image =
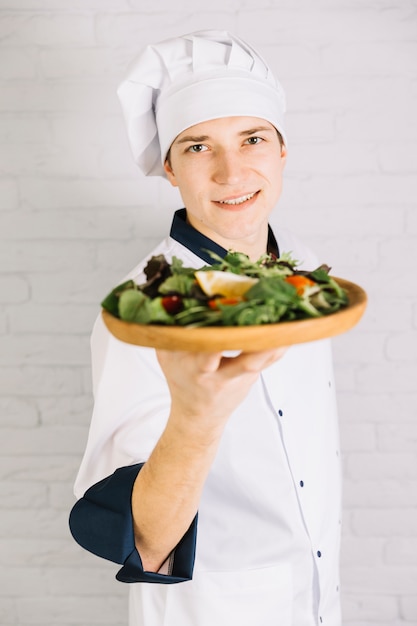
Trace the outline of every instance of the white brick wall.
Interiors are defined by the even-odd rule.
[[[84,447],[91,409],[88,338],[99,300],[165,232],[173,209],[181,203],[165,182],[142,179],[131,160],[115,90],[128,62],[142,45],[175,34],[208,27],[229,28],[254,43],[271,62],[287,91],[290,151],[285,188],[276,219],[301,233],[336,274],[361,283],[371,296],[366,316],[354,331],[334,341],[344,459],[344,528],[342,556],[344,623],[348,626],[393,626],[417,624],[417,283],[414,266],[417,259],[417,66],[417,17],[415,0],[176,0],[0,0],[0,429],[0,623],[4,626],[126,625],[126,587],[113,580],[116,568],[81,551],[69,537],[66,518],[73,502],[72,484]]]

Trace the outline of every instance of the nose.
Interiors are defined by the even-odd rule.
[[[246,168],[241,155],[237,151],[231,150],[223,150],[217,154],[214,162],[213,177],[214,181],[220,184],[236,184],[245,179]]]

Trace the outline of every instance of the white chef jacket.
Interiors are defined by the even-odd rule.
[[[194,529],[197,533],[193,571],[176,584],[161,584],[170,581],[169,576],[156,575],[157,582],[137,582],[130,585],[129,626],[294,626],[341,625],[339,592],[340,486],[339,439],[330,344],[328,339],[290,347],[282,359],[263,372],[244,401],[230,417],[204,488]],[[92,486],[101,495],[106,491],[95,486],[119,469],[146,462],[166,423],[170,402],[168,389],[153,349],[127,345],[110,335],[99,316],[92,334],[93,384],[95,404],[86,451],[76,480],[75,493],[81,506],[86,491]],[[169,262],[175,256],[183,260],[185,266],[201,267],[205,261],[170,235],[150,255],[164,254]],[[286,231],[275,232],[281,253],[288,251],[308,269],[316,268],[317,261],[300,242]],[[143,283],[146,260],[127,276]],[[100,517],[100,503],[94,506]],[[94,551],[86,541],[83,546]]]

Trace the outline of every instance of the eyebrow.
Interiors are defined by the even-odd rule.
[[[174,141],[174,143],[180,144],[189,142],[196,143],[201,143],[209,139],[209,135],[204,135],[202,136],[185,136],[181,138]]]
[[[239,133],[240,136],[247,136],[255,134],[259,132],[271,131],[272,133],[275,129],[271,127],[260,126],[252,129],[246,130]]]
[[[202,143],[210,139],[210,136],[206,135],[198,136],[194,136],[188,135],[174,141],[178,144],[189,143],[196,143],[194,144]],[[261,132],[269,131],[270,132],[274,131],[274,129],[270,127],[260,126],[258,127],[242,131],[237,135],[242,136],[249,136]]]

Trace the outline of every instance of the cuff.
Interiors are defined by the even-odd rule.
[[[75,540],[85,549],[103,558],[123,565],[116,577],[119,581],[126,582],[176,583],[192,579],[195,556],[197,525],[197,515],[175,549],[172,570],[169,575],[144,571],[139,554],[135,546],[131,505],[131,495],[136,478],[144,463],[131,466],[119,468],[110,476],[90,487],[83,496],[74,506],[70,515],[70,530]]]

